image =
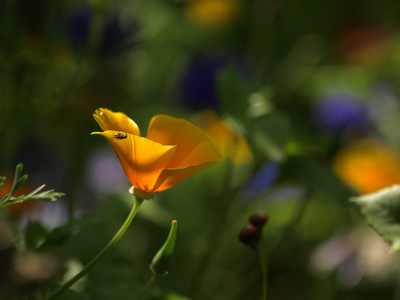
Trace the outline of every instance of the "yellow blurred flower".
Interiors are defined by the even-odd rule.
[[[253,156],[248,144],[244,136],[234,132],[233,128],[228,122],[224,121],[217,116],[216,113],[210,110],[204,110],[199,113],[198,116],[200,126],[206,131],[211,140],[218,148],[224,157],[230,157],[234,163],[239,164],[247,163],[252,161]]]
[[[236,2],[233,0],[197,0],[187,4],[185,11],[186,15],[190,20],[199,24],[208,26],[217,27],[222,27],[230,24],[237,18],[238,14],[238,8]]]
[[[222,160],[222,157],[215,145],[211,142],[204,131],[199,127],[187,120],[166,115],[157,115],[153,117],[148,127],[147,138],[141,137],[139,129],[135,122],[122,113],[100,108],[94,113],[94,118],[104,131],[91,133],[101,135],[106,138],[116,154],[130,183],[139,191],[144,192],[146,196],[151,197],[153,193],[162,191],[169,188],[197,172]]]
[[[396,184],[400,184],[400,158],[398,152],[393,148],[387,145],[384,145],[372,140],[366,140],[357,143],[350,147],[339,152],[334,161],[334,169],[337,175],[347,184],[358,190],[360,194],[364,194],[371,193],[386,187]]]

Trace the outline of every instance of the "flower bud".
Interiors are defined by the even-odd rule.
[[[261,237],[261,229],[251,224],[246,226],[240,231],[239,235],[239,239],[242,243],[246,245],[253,246],[258,243]]]
[[[156,254],[153,259],[149,267],[154,275],[160,276],[164,276],[168,274],[168,269],[174,250],[177,232],[177,220],[172,221],[170,232],[167,239],[164,244]]]
[[[269,218],[269,216],[264,212],[257,212],[251,216],[249,220],[251,224],[259,228],[261,228],[268,222]]]

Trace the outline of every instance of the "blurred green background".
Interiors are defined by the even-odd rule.
[[[262,278],[258,260],[250,248],[240,243],[237,236],[253,213],[264,210],[271,218],[263,230],[264,255],[268,258],[268,299],[313,300],[400,299],[399,258],[365,222],[350,197],[375,191],[400,182],[400,105],[400,2],[395,0],[370,1],[216,0],[85,0],[1,0],[0,5],[0,174],[12,180],[15,165],[22,162],[30,180],[19,191],[25,194],[42,184],[67,195],[54,203],[35,202],[1,211],[0,218],[0,288],[2,299],[44,299],[46,293],[68,277],[68,271],[82,268],[109,240],[128,214],[133,200],[128,191],[130,186],[114,153],[104,139],[89,134],[99,129],[91,114],[99,107],[124,112],[140,126],[143,135],[152,116],[161,113],[189,119],[203,127],[225,156],[222,162],[191,177],[143,204],[131,227],[120,242],[90,272],[79,285],[59,299],[133,299],[151,275],[148,264],[166,238],[172,219],[178,220],[177,244],[168,276],[158,279],[145,298],[150,299],[252,300],[261,298]],[[0,195],[9,193],[7,184],[0,188]]]

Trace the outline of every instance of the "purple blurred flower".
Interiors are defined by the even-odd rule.
[[[365,129],[368,125],[366,113],[364,108],[361,103],[349,95],[338,94],[329,96],[316,102],[312,109],[312,114],[316,124],[321,130],[335,133],[339,132],[348,127],[355,127],[361,129]]]
[[[93,153],[89,161],[88,170],[88,178],[90,186],[97,192],[102,193],[108,193],[113,192],[121,188],[129,187],[129,183],[119,162],[112,150],[106,149],[99,149]]]

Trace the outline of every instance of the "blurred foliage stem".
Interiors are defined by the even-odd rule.
[[[400,268],[398,268],[398,273],[396,283],[394,288],[392,300],[400,299]],[[398,266],[400,266],[400,262],[398,262]]]
[[[99,48],[105,24],[105,18],[106,10],[104,7],[98,6],[100,7],[95,7],[95,8],[92,19],[90,23],[89,30],[89,34],[87,47],[86,52],[86,58],[90,59],[91,58],[96,58],[98,53],[95,52],[99,49]]]
[[[263,257],[263,253],[265,253],[262,243],[258,243],[254,248],[255,253],[257,257],[261,269],[262,275],[262,300],[266,300],[267,298],[267,292],[268,284],[267,280],[268,260]]]
[[[231,199],[236,195],[232,189],[232,182],[234,170],[234,165],[233,161],[229,159],[225,159],[226,166],[221,194],[217,202],[218,204],[216,208],[208,244],[207,247],[202,256],[193,280],[188,294],[195,300],[202,285],[208,268],[215,253],[218,248],[224,232],[228,213],[231,202]],[[232,147],[232,152],[230,157],[235,157],[235,151],[236,147]],[[237,142],[237,138],[235,135],[235,145]]]
[[[136,300],[141,300],[144,295],[147,291],[152,285],[156,280],[157,278],[158,277],[154,274],[153,274],[146,284],[142,289],[135,299]]]
[[[88,272],[97,262],[110,248],[116,244],[126,231],[134,218],[139,208],[144,200],[140,198],[136,197],[132,209],[127,218],[115,235],[101,251],[76,275],[59,288],[54,294],[50,296],[47,300],[55,299],[64,292],[81,278],[88,273]]]
[[[293,233],[295,233],[298,227],[304,216],[307,209],[312,196],[311,188],[307,188],[306,187],[307,191],[303,197],[299,202],[297,207],[294,211],[291,221],[284,228],[280,235],[275,242],[269,249],[270,256],[269,254],[270,260],[272,256],[279,255],[281,248],[286,246],[285,244],[289,239],[293,237]]]
[[[245,50],[248,57],[257,57],[257,64],[260,66],[257,81],[257,85],[263,86],[270,70],[269,65],[271,61],[272,49],[276,36],[276,30],[273,25],[277,18],[284,1],[280,0],[266,1],[254,0],[249,7],[248,14],[254,17],[248,19],[252,21],[249,25],[249,34],[246,48]],[[258,28],[264,28],[264,30],[258,30]]]
[[[51,52],[53,46],[54,48],[54,35],[53,37],[54,26],[56,18],[57,7],[55,3],[55,1],[47,1],[47,5],[46,23],[44,29],[43,35],[44,39],[43,38],[44,42],[42,45],[43,46],[42,50],[45,55],[49,55]]]

